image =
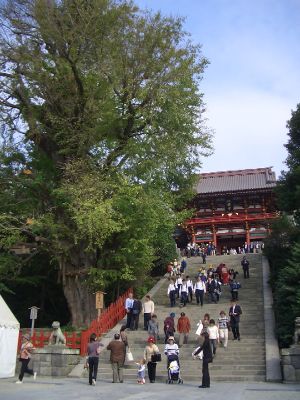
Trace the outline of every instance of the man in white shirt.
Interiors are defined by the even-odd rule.
[[[191,279],[190,280],[189,276],[186,276],[186,280],[188,289],[188,298],[189,296],[188,302],[191,302],[192,304],[193,292],[193,283]]]
[[[201,306],[202,308],[203,304],[204,293],[206,293],[206,286],[204,282],[202,281],[200,277],[198,277],[196,282],[194,286],[194,291],[196,298],[196,299],[198,306],[201,302]]]
[[[148,324],[151,318],[154,313],[154,303],[151,299],[150,295],[146,295],[145,300],[145,301],[143,304],[144,322],[144,330],[148,330]]]
[[[128,296],[125,301],[125,307],[127,315],[127,319],[126,328],[130,329],[131,328],[132,316],[133,303],[134,301],[133,297],[133,293],[129,293]]]

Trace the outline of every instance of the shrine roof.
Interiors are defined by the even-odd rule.
[[[230,171],[224,171],[208,173],[203,173],[199,175],[200,179],[197,185],[197,194],[214,193],[221,193],[237,191],[245,191],[267,189],[276,187],[276,178],[275,173],[271,167],[264,168],[250,169]]]

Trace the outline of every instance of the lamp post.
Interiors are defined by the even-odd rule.
[[[37,318],[37,316],[39,308],[35,306],[33,306],[29,308],[30,312],[31,326],[31,331],[30,335],[32,338],[34,331],[34,327],[35,321]]]

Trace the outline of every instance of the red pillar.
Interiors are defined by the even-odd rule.
[[[195,239],[194,226],[192,226],[192,243],[195,243]]]
[[[246,223],[246,241],[249,248],[250,245],[250,237],[249,226],[247,222]]]
[[[217,237],[215,227],[216,226],[212,225],[213,239],[213,243],[216,248],[217,246]]]

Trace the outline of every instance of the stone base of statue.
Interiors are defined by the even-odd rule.
[[[286,383],[300,383],[300,345],[296,344],[298,345],[293,345],[289,348],[282,349],[281,352],[282,369],[283,375],[283,381]]]
[[[41,376],[47,376],[60,377],[67,376],[78,363],[80,359],[80,351],[77,349],[71,349],[63,345],[48,345],[43,348],[39,348],[35,349],[32,360],[31,368],[35,371]]]

